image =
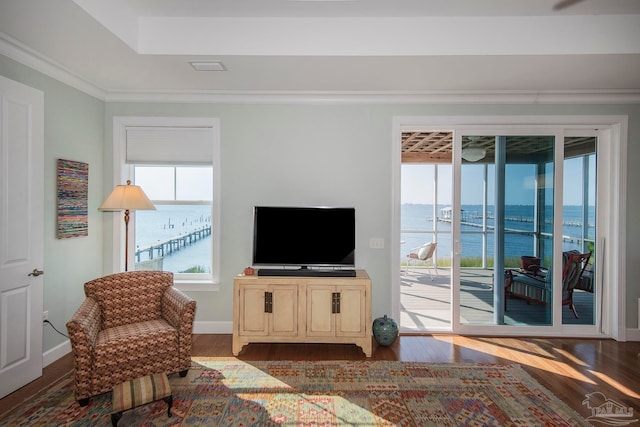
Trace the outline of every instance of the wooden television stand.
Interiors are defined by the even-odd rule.
[[[244,346],[252,342],[271,343],[337,343],[354,344],[360,347],[368,358],[372,356],[371,281],[365,270],[356,270],[356,277],[269,276],[253,276],[237,275],[234,280],[233,331],[232,353],[237,356]]]

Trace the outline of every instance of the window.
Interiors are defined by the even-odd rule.
[[[135,217],[135,270],[158,270],[171,271],[179,279],[192,278],[205,279],[211,275],[212,267],[212,166],[152,166],[134,165],[134,177],[136,185],[140,185],[156,207],[156,211],[137,211]]]
[[[142,188],[155,205],[156,210],[132,212],[129,241],[129,265],[135,265],[135,270],[161,270],[173,272],[176,286],[183,290],[217,290],[219,281],[220,239],[219,203],[220,195],[219,120],[208,118],[134,117],[115,117],[114,122],[114,154],[116,161],[114,168],[114,180],[119,183],[129,179]],[[121,270],[118,260],[123,258],[120,254],[124,252],[123,230],[120,222],[114,222],[114,271]]]

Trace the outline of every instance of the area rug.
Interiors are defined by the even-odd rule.
[[[175,374],[169,376],[174,399],[172,417],[167,417],[167,404],[161,400],[125,412],[120,421],[119,426],[432,426],[589,426],[584,419],[538,383],[518,365],[478,364],[442,364],[384,361],[242,361],[234,358],[224,359],[196,359],[189,373],[184,379]],[[80,407],[73,397],[72,378],[67,378],[0,421],[1,426],[110,426],[111,392],[92,398],[88,406]]]

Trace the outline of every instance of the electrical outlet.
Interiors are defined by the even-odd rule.
[[[43,322],[48,320],[48,311],[43,311],[42,318]]]

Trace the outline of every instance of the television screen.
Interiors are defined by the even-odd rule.
[[[319,207],[290,207],[256,206],[254,212],[253,265],[289,266],[320,266],[331,267],[354,266],[355,236],[355,208]]]

